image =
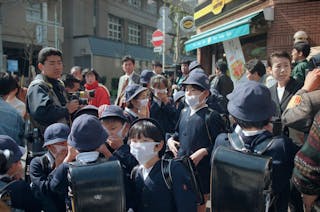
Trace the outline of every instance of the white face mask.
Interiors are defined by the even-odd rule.
[[[131,142],[130,145],[130,153],[136,158],[140,165],[143,165],[158,154],[158,152],[155,152],[154,149],[155,145],[160,144],[156,142],[152,142],[146,141],[148,142]]]
[[[154,95],[157,96],[159,95],[157,94],[167,94],[167,89],[154,89]]]
[[[197,107],[200,103],[199,98],[201,94],[197,95],[193,95],[189,96],[190,95],[185,95],[185,100],[188,105],[193,109]]]
[[[139,100],[139,108],[140,108],[144,107],[148,105],[149,99],[147,98],[145,99],[143,99]]]
[[[122,136],[123,132],[124,128],[125,129],[126,124],[123,124],[123,127],[117,132],[117,136],[121,138],[122,140],[123,138],[123,134]]]

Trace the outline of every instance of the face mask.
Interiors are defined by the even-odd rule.
[[[126,124],[124,124],[122,128],[117,132],[117,136],[121,138],[122,140],[123,138],[123,134],[122,136],[123,132],[124,128],[125,129]]]
[[[62,151],[66,151],[67,150],[67,146],[57,145],[54,146],[54,147],[56,151],[56,153],[61,153]]]
[[[139,108],[141,108],[147,106],[148,104],[149,99],[147,98],[145,99],[143,99],[139,100]]]
[[[156,142],[151,142],[147,141],[149,142],[138,142],[140,143],[135,142],[131,142],[130,145],[130,153],[136,158],[139,163],[139,164],[143,165],[158,154],[158,152],[155,152],[154,149],[155,145],[160,144]]]
[[[157,94],[167,94],[167,89],[154,89],[154,95],[157,96],[159,95]]]
[[[200,104],[199,99],[200,95],[190,95],[192,96],[185,95],[185,100],[188,105],[192,108],[194,108],[198,105]]]

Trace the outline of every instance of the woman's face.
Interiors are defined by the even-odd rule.
[[[96,79],[95,74],[91,73],[87,74],[86,73],[85,79],[87,84],[91,85],[92,84],[96,81]]]
[[[278,81],[278,83],[286,84],[290,79],[291,71],[291,63],[289,59],[288,58],[280,57],[273,57],[271,61],[272,63],[272,74],[274,78]]]

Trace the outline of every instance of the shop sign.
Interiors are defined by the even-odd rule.
[[[182,18],[180,22],[180,29],[184,32],[190,32],[195,30],[195,26],[193,17],[191,16],[186,16]]]
[[[212,11],[214,15],[220,14],[221,13],[223,8],[225,4],[225,0],[212,0]]]
[[[245,60],[240,42],[239,38],[233,38],[235,39],[224,41],[223,43],[224,49],[226,56],[230,73],[231,78],[235,84],[239,82],[239,81],[243,81],[246,80],[244,67],[245,61]]]

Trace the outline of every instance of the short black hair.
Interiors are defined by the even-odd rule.
[[[61,61],[62,59],[62,52],[58,49],[51,47],[46,47],[42,49],[41,49],[38,55],[38,62],[42,64],[46,61],[47,57],[52,56],[57,56],[61,57]]]
[[[310,52],[310,45],[308,43],[304,42],[296,42],[294,45],[293,49],[295,49],[299,52],[303,52],[302,53],[305,58],[309,56]]]
[[[255,128],[261,129],[265,126],[270,122],[270,119],[256,122],[246,121],[239,119],[233,116],[233,117],[235,121],[242,129]]]
[[[135,60],[131,55],[127,55],[123,57],[122,60],[122,64],[125,62],[130,61],[134,64],[135,64]]]
[[[291,60],[291,58],[288,52],[284,51],[276,51],[272,53],[271,54],[268,59],[268,63],[272,68],[273,63],[272,65],[272,60],[274,57],[281,58],[287,58],[290,62]]]
[[[165,76],[161,75],[157,75],[153,76],[150,80],[150,84],[152,88],[155,88],[155,86],[160,86],[160,85],[162,82],[167,89],[169,87],[169,83],[167,78]]]
[[[91,68],[92,69],[86,68],[82,71],[83,76],[86,76],[87,74],[91,74],[91,73],[95,75],[96,81],[99,81],[100,77],[98,73],[95,69]]]
[[[165,152],[165,138],[164,133],[160,126],[158,122],[152,119],[146,119],[139,119],[133,122],[130,128],[128,135],[128,139],[136,138],[140,139],[141,137],[142,136],[153,139],[155,142],[159,142],[159,143],[163,140],[164,144],[162,148],[159,152],[158,156],[159,156],[160,159]]]
[[[19,88],[18,82],[16,80],[12,75],[6,72],[0,72],[0,96],[4,96],[9,94],[12,91],[17,88]]]
[[[222,72],[222,73],[226,73],[228,69],[228,66],[226,62],[220,59],[221,60],[218,60],[216,64],[216,68]]]
[[[65,77],[65,79],[63,80],[65,87],[72,88],[70,89],[74,88],[74,83],[81,83],[81,81],[76,78],[71,74],[66,74]]]
[[[245,64],[245,68],[252,74],[254,74],[256,71],[257,73],[261,78],[266,72],[266,69],[264,65],[260,60],[256,59],[252,59],[250,60]]]

